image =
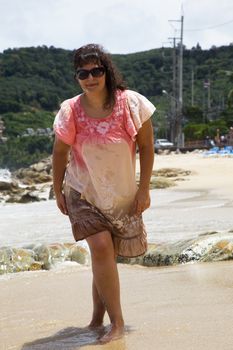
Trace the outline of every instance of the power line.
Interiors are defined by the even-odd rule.
[[[226,22],[216,25],[204,28],[194,29],[186,29],[185,32],[191,32],[198,31],[202,31],[214,29],[218,27],[223,26],[228,24],[233,23],[233,20],[229,20],[231,21]]]

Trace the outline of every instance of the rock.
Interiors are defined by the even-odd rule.
[[[150,189],[162,189],[174,186],[176,185],[174,181],[171,180],[164,177],[152,177],[150,183]]]
[[[178,168],[162,168],[158,170],[154,170],[152,173],[152,175],[157,176],[170,177],[187,176],[192,174],[193,173],[189,170],[186,170]]]
[[[35,261],[39,262],[42,264],[42,268],[45,269],[49,269],[51,266],[51,257],[49,249],[46,245],[42,244],[40,244],[35,247],[34,246],[35,257]]]
[[[55,198],[54,189],[53,191],[53,186],[51,185],[49,192],[49,200],[50,200]]]
[[[63,262],[68,259],[67,258],[69,254],[69,250],[62,244],[57,243],[55,244],[50,244],[49,247],[49,251],[51,259],[51,263]]]
[[[30,266],[29,269],[31,271],[42,270],[43,264],[39,262],[34,261]]]
[[[46,199],[41,198],[33,192],[29,191],[31,190],[27,191],[23,190],[23,193],[20,192],[11,194],[9,198],[7,199],[6,200],[7,203],[22,203],[24,204],[32,202],[36,202],[41,201]]]
[[[40,173],[36,176],[34,178],[35,183],[43,183],[52,181],[52,176],[46,173],[46,172],[42,172]]]
[[[23,194],[18,202],[19,203],[23,203],[38,202],[45,199],[40,198],[36,195],[30,192],[26,192],[28,193]]]
[[[46,270],[50,269],[52,265],[60,262],[69,261],[74,261],[80,264],[89,264],[89,252],[84,248],[73,243],[55,243],[50,245],[40,244],[30,244],[20,248],[0,247],[0,274],[17,272],[26,271],[32,271],[46,269]]]
[[[18,272],[23,271],[27,271],[29,270],[31,265],[35,262],[34,259],[34,253],[32,250],[28,250],[20,248],[4,248],[4,247],[0,249],[0,274],[5,273]]]
[[[43,183],[52,181],[52,172],[51,157],[49,157],[37,163],[33,164],[28,168],[23,168],[19,169],[13,173],[13,176],[17,179],[18,179],[24,184]]]
[[[17,266],[20,271],[24,271],[29,269],[30,265],[34,262],[34,257],[35,255],[33,251],[32,250],[28,250],[22,249],[23,248],[17,249],[13,248],[12,262]]]
[[[80,264],[87,264],[89,261],[89,254],[86,249],[77,245],[73,245],[73,246],[70,250],[70,257],[71,261],[75,261]]]
[[[1,247],[0,250],[0,265],[6,262],[8,262],[12,261],[12,260],[11,256],[12,258],[13,250],[11,248],[5,247]]]
[[[12,183],[7,181],[0,181],[0,190],[2,191],[6,191],[11,190],[12,186]]]
[[[48,169],[48,165],[44,162],[41,161],[41,162],[31,165],[30,168],[31,169],[36,172],[40,172],[44,171]]]
[[[0,191],[10,191],[18,189],[19,187],[16,181],[7,181],[1,180],[0,183]]]
[[[20,169],[16,172],[18,173],[14,173],[14,176],[20,180],[21,180],[22,183],[28,185],[42,183],[48,182],[52,181],[52,176],[50,175],[45,171],[41,172],[37,172],[30,169]]]

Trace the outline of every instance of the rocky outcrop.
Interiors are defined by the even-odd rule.
[[[46,199],[44,198],[39,198],[41,197],[29,189],[27,189],[22,192],[20,191],[17,193],[13,194],[11,193],[7,199],[4,201],[7,203],[23,203],[38,202]]]
[[[25,271],[42,270],[49,270],[52,266],[62,262],[69,261],[75,262],[82,265],[86,265],[89,264],[89,254],[87,250],[83,247],[79,246],[75,243],[66,243],[62,244],[58,243],[48,245],[42,244],[34,244],[18,248],[4,247],[0,248],[0,274]]]
[[[51,157],[49,157],[37,163],[33,164],[29,167],[27,168],[23,168],[19,169],[12,174],[14,178],[18,180],[23,184],[27,185],[38,184],[44,183],[53,181],[52,180],[52,172]]]
[[[7,203],[26,203],[44,200],[45,198],[41,197],[40,194],[40,190],[35,187],[37,186],[24,186],[22,187],[20,183],[14,180],[10,181],[1,181],[0,184],[0,190],[1,192],[0,201],[3,201]]]
[[[192,174],[192,172],[191,171],[178,168],[162,168],[158,170],[154,170],[152,173],[150,184],[150,189],[156,189],[154,188],[161,189],[167,188],[169,187],[176,186],[176,182],[185,180],[185,177]]]
[[[198,262],[206,262],[230,260],[233,260],[233,231],[226,232],[217,232],[202,234],[197,238],[184,241],[180,241],[168,244],[150,244],[147,252],[143,256],[131,259],[119,257],[117,262],[132,264],[137,264],[150,267],[157,266],[163,266],[174,265],[183,263]]]
[[[26,203],[44,200],[53,198],[51,189],[52,175],[51,156],[27,168],[22,168],[12,173],[11,179],[5,180],[0,180],[0,200],[9,203]],[[48,193],[45,198],[44,192]]]

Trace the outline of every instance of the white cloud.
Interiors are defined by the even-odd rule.
[[[0,0],[0,30],[1,36],[0,51],[10,47],[15,47],[45,45],[73,49],[90,42],[96,42],[102,44],[105,48],[114,53],[125,53],[146,50],[162,46],[170,37],[174,36],[174,31],[167,20],[174,19],[180,19],[182,3],[184,10],[184,44],[188,47],[193,47],[198,41],[204,49],[213,45],[229,44],[232,40],[231,35],[233,31],[233,23],[210,30],[196,31],[187,31],[188,28],[204,28],[233,20],[233,5],[232,0],[180,0],[104,0],[100,1],[92,0],[85,1],[77,0]],[[180,23],[172,23],[177,29],[176,35],[179,35]]]

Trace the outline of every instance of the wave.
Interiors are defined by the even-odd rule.
[[[197,238],[184,241],[178,241],[170,243],[153,244],[149,244],[147,252],[143,256],[129,259],[129,258],[118,257],[118,263],[136,264],[149,267],[175,265],[201,261],[202,262],[207,262],[229,260],[233,259],[233,230],[226,232],[214,232],[202,234]],[[52,244],[33,244],[24,246],[20,248],[6,247],[0,248],[0,275],[16,272],[42,270],[49,270],[55,265],[67,262],[75,262],[82,265],[90,265],[90,259],[89,251],[76,243],[56,243]]]
[[[0,168],[0,181],[10,182],[11,180],[11,172],[7,169]]]

